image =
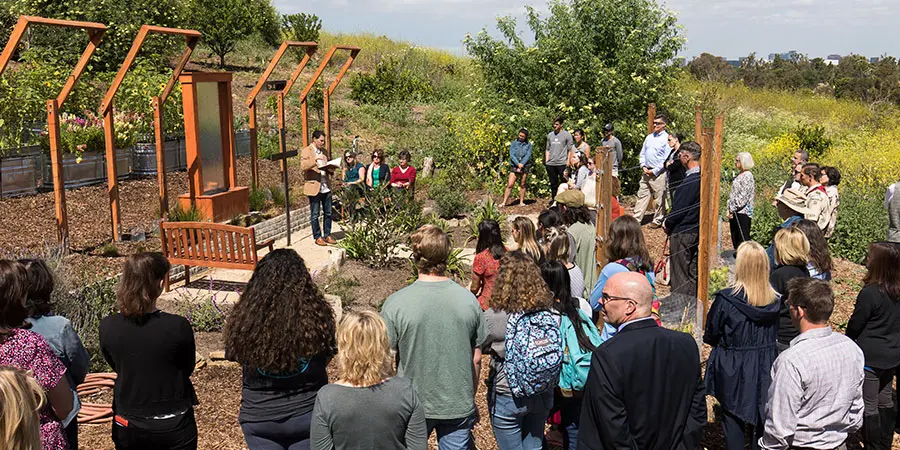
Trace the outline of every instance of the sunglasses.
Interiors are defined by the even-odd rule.
[[[654,126],[665,125],[665,122],[661,122],[655,121],[653,123]]]

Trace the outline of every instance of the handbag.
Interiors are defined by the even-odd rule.
[[[665,243],[664,242],[663,254],[661,258],[657,263],[654,271],[656,275],[656,283],[663,285],[669,285],[670,279],[670,246],[669,237],[667,237]]]
[[[596,178],[596,174],[590,174],[587,178],[582,187],[581,190],[584,195],[584,205],[590,209],[596,209],[597,203]]]

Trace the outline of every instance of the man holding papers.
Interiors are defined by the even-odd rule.
[[[301,150],[301,168],[304,172],[305,181],[303,191],[309,200],[310,208],[310,221],[314,239],[316,244],[322,246],[337,243],[331,235],[332,217],[332,192],[328,183],[329,176],[333,173],[337,165],[331,164],[325,152],[325,134],[320,130],[315,130],[312,135],[312,143]],[[319,225],[319,219],[320,212],[324,214],[322,230]]]

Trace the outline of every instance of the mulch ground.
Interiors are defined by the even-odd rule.
[[[199,431],[199,449],[241,449],[246,448],[237,420],[240,403],[240,369],[235,364],[209,364],[195,373],[192,378],[201,402],[196,411]],[[315,281],[328,293],[335,286],[344,286],[337,290],[353,299],[345,309],[377,309],[386,297],[405,286],[410,273],[407,260],[398,260],[386,269],[373,269],[356,261],[350,260],[335,274],[320,274]],[[836,328],[845,323],[852,311],[864,271],[864,267],[836,258],[833,272],[837,306],[832,320]],[[482,363],[481,381],[475,400],[481,419],[473,428],[478,449],[496,449],[488,414],[484,381],[487,376],[489,357],[485,356]],[[111,449],[109,425],[81,425],[81,447],[92,449]],[[724,443],[719,422],[716,417],[716,401],[708,396],[707,404],[710,421],[704,432],[703,447],[709,449],[724,449]],[[196,333],[198,351],[205,356],[214,350],[222,350],[221,333]],[[645,236],[653,258],[659,259],[665,238],[664,232],[644,227]],[[330,380],[339,377],[339,369],[333,361],[328,368]],[[726,226],[722,234],[723,249],[730,249],[730,237]],[[705,345],[700,359],[706,360],[710,349]],[[431,436],[428,448],[437,449],[435,438]],[[504,210],[508,214],[519,214],[515,207]],[[861,448],[854,439],[848,448],[854,449]],[[667,287],[660,286],[660,296],[667,295]],[[895,439],[893,449],[900,449],[900,439]]]

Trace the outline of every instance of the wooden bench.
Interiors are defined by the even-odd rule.
[[[217,268],[254,270],[258,259],[257,250],[268,247],[271,252],[274,247],[274,238],[261,243],[256,243],[255,230],[251,228],[207,222],[176,222],[162,221],[160,227],[163,254],[171,264],[181,264],[185,266],[185,285],[190,284],[190,266]],[[168,274],[165,281],[165,290],[169,290]]]

